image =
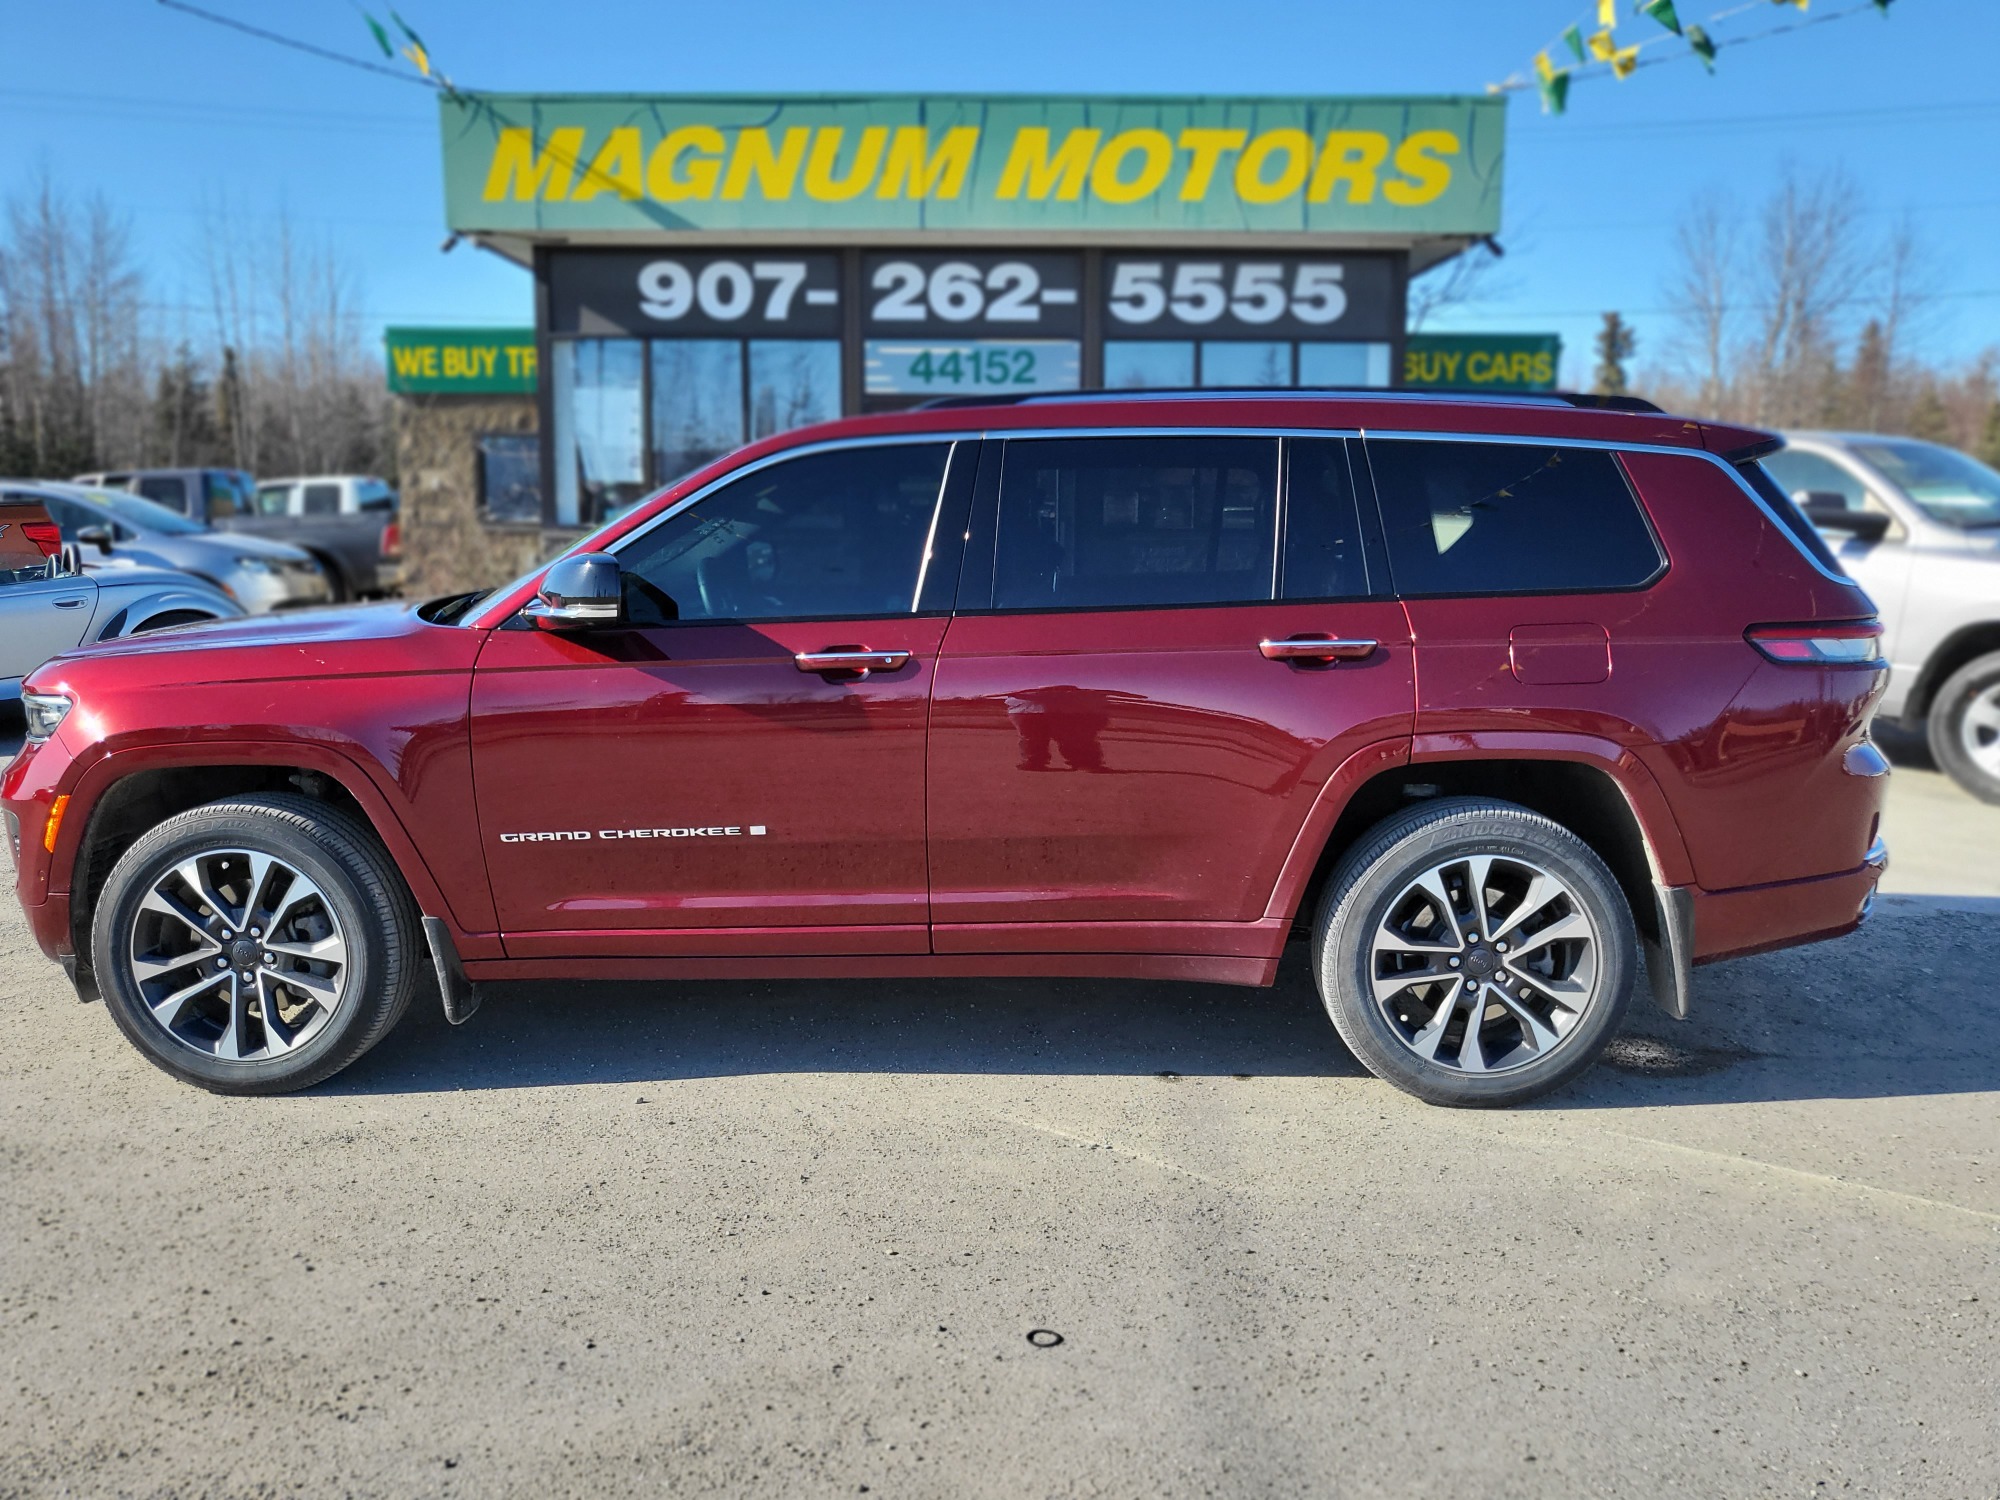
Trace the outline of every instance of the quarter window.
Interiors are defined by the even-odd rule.
[[[994,605],[1001,610],[1251,602],[1272,598],[1278,445],[1275,439],[1138,437],[1016,440],[1006,445],[999,500]]]
[[[1643,585],[1658,572],[1663,558],[1615,459],[1604,450],[1545,445],[1369,439],[1366,448],[1381,506],[1396,588],[1407,595],[1477,595],[1618,590]]]
[[[841,618],[915,613],[925,557],[950,449],[946,443],[860,446],[801,456],[755,470],[721,487],[620,550],[628,623],[647,628],[675,620]]]

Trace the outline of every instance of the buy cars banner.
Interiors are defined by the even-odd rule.
[[[1036,98],[1017,96],[835,96],[451,95],[441,101],[448,223],[457,232],[689,231],[1340,232],[1486,235],[1499,229],[1505,101],[1495,98]]]
[[[1472,391],[1533,392],[1554,390],[1557,384],[1561,349],[1560,336],[1553,334],[1410,334],[1406,341],[1403,382],[1404,387]]]

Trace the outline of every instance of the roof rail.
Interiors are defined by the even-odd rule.
[[[918,403],[913,410],[1007,406],[1042,403],[1164,399],[1179,400],[1252,398],[1261,399],[1307,399],[1333,397],[1416,401],[1437,399],[1505,404],[1558,405],[1641,413],[1662,413],[1661,408],[1640,396],[1566,392],[1515,393],[1445,389],[1399,389],[1359,386],[1316,386],[1308,387],[1180,387],[1102,388],[1075,391],[941,396]]]

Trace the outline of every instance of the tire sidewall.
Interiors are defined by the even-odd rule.
[[[368,1001],[386,978],[386,947],[353,875],[305,836],[270,814],[238,809],[204,810],[147,833],[121,858],[108,879],[92,933],[93,967],[105,1002],[120,1030],[153,1062],[178,1078],[221,1093],[267,1093],[307,1087],[346,1065],[356,1032],[368,1030],[375,1008]],[[279,1058],[234,1063],[203,1055],[176,1040],[150,1015],[128,966],[129,935],[138,909],[156,881],[170,868],[196,854],[222,848],[239,848],[275,856],[310,877],[325,895],[343,932],[348,954],[347,986],[339,1009],[310,1041]]]
[[[1959,786],[1981,800],[2000,804],[2000,778],[1995,778],[1970,759],[1962,744],[1962,720],[1974,697],[2000,683],[2000,651],[1976,659],[1954,673],[1940,688],[1928,715],[1927,736],[1934,761]]]
[[[1556,1089],[1590,1067],[1622,1023],[1635,984],[1638,938],[1624,895],[1596,855],[1556,825],[1547,825],[1550,836],[1538,838],[1486,826],[1478,812],[1469,810],[1416,829],[1360,869],[1336,893],[1320,956],[1320,991],[1338,1030],[1370,1072],[1430,1103],[1466,1106],[1497,1106],[1518,1103]],[[1540,865],[1557,875],[1586,907],[1598,934],[1599,990],[1591,1009],[1547,1058],[1500,1074],[1478,1075],[1424,1062],[1403,1042],[1372,997],[1373,936],[1394,901],[1421,870],[1469,855],[1492,855]]]

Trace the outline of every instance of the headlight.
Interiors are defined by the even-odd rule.
[[[39,745],[52,737],[73,707],[72,700],[65,696],[23,692],[22,700],[26,721],[26,743]]]
[[[250,572],[270,574],[278,571],[278,565],[268,558],[255,556],[238,556],[233,560],[238,567]]]

